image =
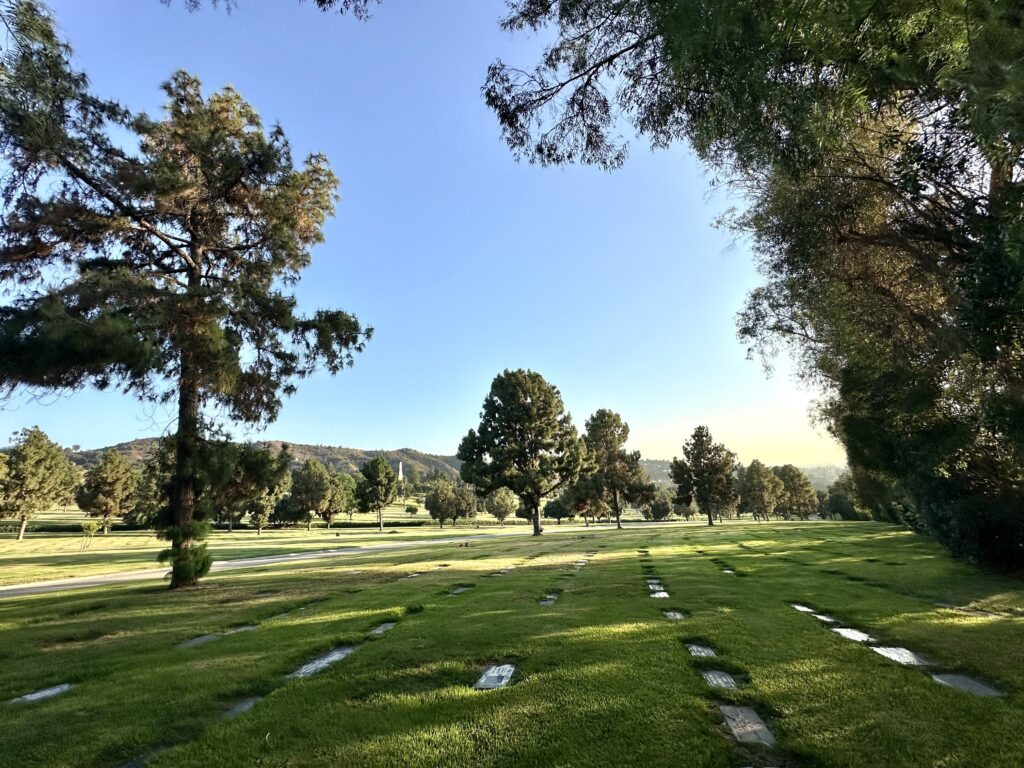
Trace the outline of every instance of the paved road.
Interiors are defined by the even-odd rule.
[[[210,568],[212,573],[284,563],[288,563],[425,546],[468,542],[476,540],[510,536],[530,536],[531,529],[520,531],[506,531],[469,535],[460,537],[421,539],[363,546],[321,550],[220,561],[215,561]],[[132,582],[164,579],[168,573],[168,568],[157,568],[35,582],[0,586],[0,598],[15,597]],[[573,526],[562,526],[559,532],[607,530],[608,526],[601,525],[588,528]]]

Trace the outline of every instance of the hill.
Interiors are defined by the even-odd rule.
[[[456,457],[427,454],[410,448],[391,450],[368,450],[334,446],[287,443],[297,465],[312,457],[339,471],[355,474],[364,463],[382,454],[396,469],[400,460],[407,472],[414,467],[423,477],[435,470],[451,475],[456,475],[461,464]],[[157,440],[153,438],[143,438],[102,448],[69,450],[69,457],[78,465],[88,468],[98,463],[103,452],[114,447],[132,463],[142,463],[149,454]],[[258,441],[254,444],[276,451],[282,446],[282,441]]]

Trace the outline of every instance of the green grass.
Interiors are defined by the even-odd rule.
[[[172,593],[155,586],[117,586],[0,601],[0,720],[5,726],[0,766],[117,766],[152,752],[151,766],[339,766],[344,765],[559,766],[1020,766],[1020,731],[1024,718],[1024,589],[1019,581],[978,571],[948,559],[932,542],[876,523],[814,523],[604,529],[587,538],[553,530],[540,541],[515,537],[458,547],[450,544],[226,573],[189,592]],[[1007,692],[1002,699],[980,699],[934,684],[924,671],[898,667],[787,605],[803,601],[889,643],[903,645],[941,662],[942,668],[979,676]],[[727,701],[752,705],[765,717],[780,742],[773,752],[739,747],[726,737],[716,706]],[[346,643],[360,646],[353,655],[307,681],[286,679],[287,674],[317,654]],[[519,665],[511,687],[480,693],[470,688],[486,664],[508,661]],[[698,671],[710,665],[734,673],[743,683],[737,692],[709,692]],[[7,699],[63,681],[77,686],[64,696],[35,704],[8,704]],[[185,639],[250,623],[259,628],[187,650],[174,647]],[[662,579],[672,599],[651,600],[643,580],[645,566]],[[250,712],[228,722],[219,719],[226,709],[248,696],[265,696]],[[711,643],[721,655],[715,660],[691,659],[684,641]],[[995,612],[977,617],[934,605],[937,601]],[[384,620],[399,621],[395,629],[377,639],[366,633]],[[672,607],[688,614],[683,622],[666,622],[661,611]],[[597,553],[579,573],[570,564],[589,551]],[[537,606],[545,592],[562,593],[552,607]],[[449,598],[454,585],[473,585],[471,591]],[[517,569],[499,577],[488,575],[513,563]]]

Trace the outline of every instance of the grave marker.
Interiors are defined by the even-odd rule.
[[[723,671],[717,670],[703,670],[701,673],[705,681],[710,687],[735,690],[737,686],[735,679],[729,674]]]
[[[957,689],[977,696],[988,697],[1002,697],[1002,692],[980,681],[965,675],[957,674],[933,674],[932,679],[939,684]]]
[[[669,593],[663,591],[655,591],[651,593],[651,597],[657,599],[664,599],[669,598]]]
[[[824,623],[832,624],[834,623],[838,623],[835,618],[827,614],[812,614],[815,618]]]
[[[254,625],[246,625],[232,628],[224,632],[225,637],[226,636],[252,631],[258,628]]]
[[[666,619],[673,621],[679,621],[684,619],[685,615],[681,612],[673,610],[668,610],[663,612]]]
[[[545,598],[541,600],[539,604],[542,606],[550,606],[554,604],[558,598],[558,594],[546,594]]]
[[[67,692],[74,686],[69,683],[63,683],[20,696],[11,700],[10,703],[30,703],[55,697]]]
[[[356,649],[352,646],[344,646],[333,650],[316,658],[300,667],[294,672],[288,675],[289,678],[305,678],[315,674],[345,658]]]
[[[696,657],[714,657],[718,654],[710,647],[698,644],[687,644],[687,648],[691,656]]]
[[[799,604],[791,604],[792,607],[797,610],[804,613],[810,613],[812,614],[816,612],[811,608],[805,605]]]
[[[373,629],[369,633],[370,636],[380,636],[394,628],[397,624],[397,622],[384,622]]]
[[[509,684],[515,671],[515,665],[506,664],[504,665],[495,665],[488,668],[474,685],[474,689],[479,690],[487,690],[505,687]]]
[[[905,648],[899,647],[883,647],[872,647],[872,650],[886,658],[905,666],[926,666],[931,663],[923,657]]]
[[[874,642],[874,639],[869,635],[857,629],[842,627],[835,627],[830,630],[849,640],[857,642],[868,643]]]
[[[241,701],[226,711],[222,717],[224,720],[231,720],[251,710],[254,706],[263,697],[251,697]]]
[[[459,586],[454,588],[453,588],[449,594],[449,596],[456,596],[470,590],[470,587],[466,586]]]
[[[775,739],[755,710],[749,707],[722,705],[720,710],[736,740],[742,743],[761,744],[767,746],[774,746]]]

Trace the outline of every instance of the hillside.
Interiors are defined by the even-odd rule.
[[[312,457],[337,470],[353,474],[368,460],[382,454],[395,468],[400,460],[407,471],[414,466],[422,477],[436,470],[454,475],[461,464],[454,456],[438,456],[407,448],[381,451],[329,446],[288,443],[290,451],[295,458],[295,463],[299,464]],[[142,463],[156,442],[156,438],[145,438],[110,446],[120,452],[132,463]],[[98,463],[102,454],[108,447],[93,449],[68,451],[70,458],[85,469]],[[282,441],[256,441],[257,445],[276,451],[281,445]]]
[[[825,491],[842,472],[844,468],[833,466],[799,467],[804,472],[815,489]],[[667,460],[647,459],[641,459],[641,464],[653,481],[660,485],[668,486],[672,485],[669,469],[671,462]]]

